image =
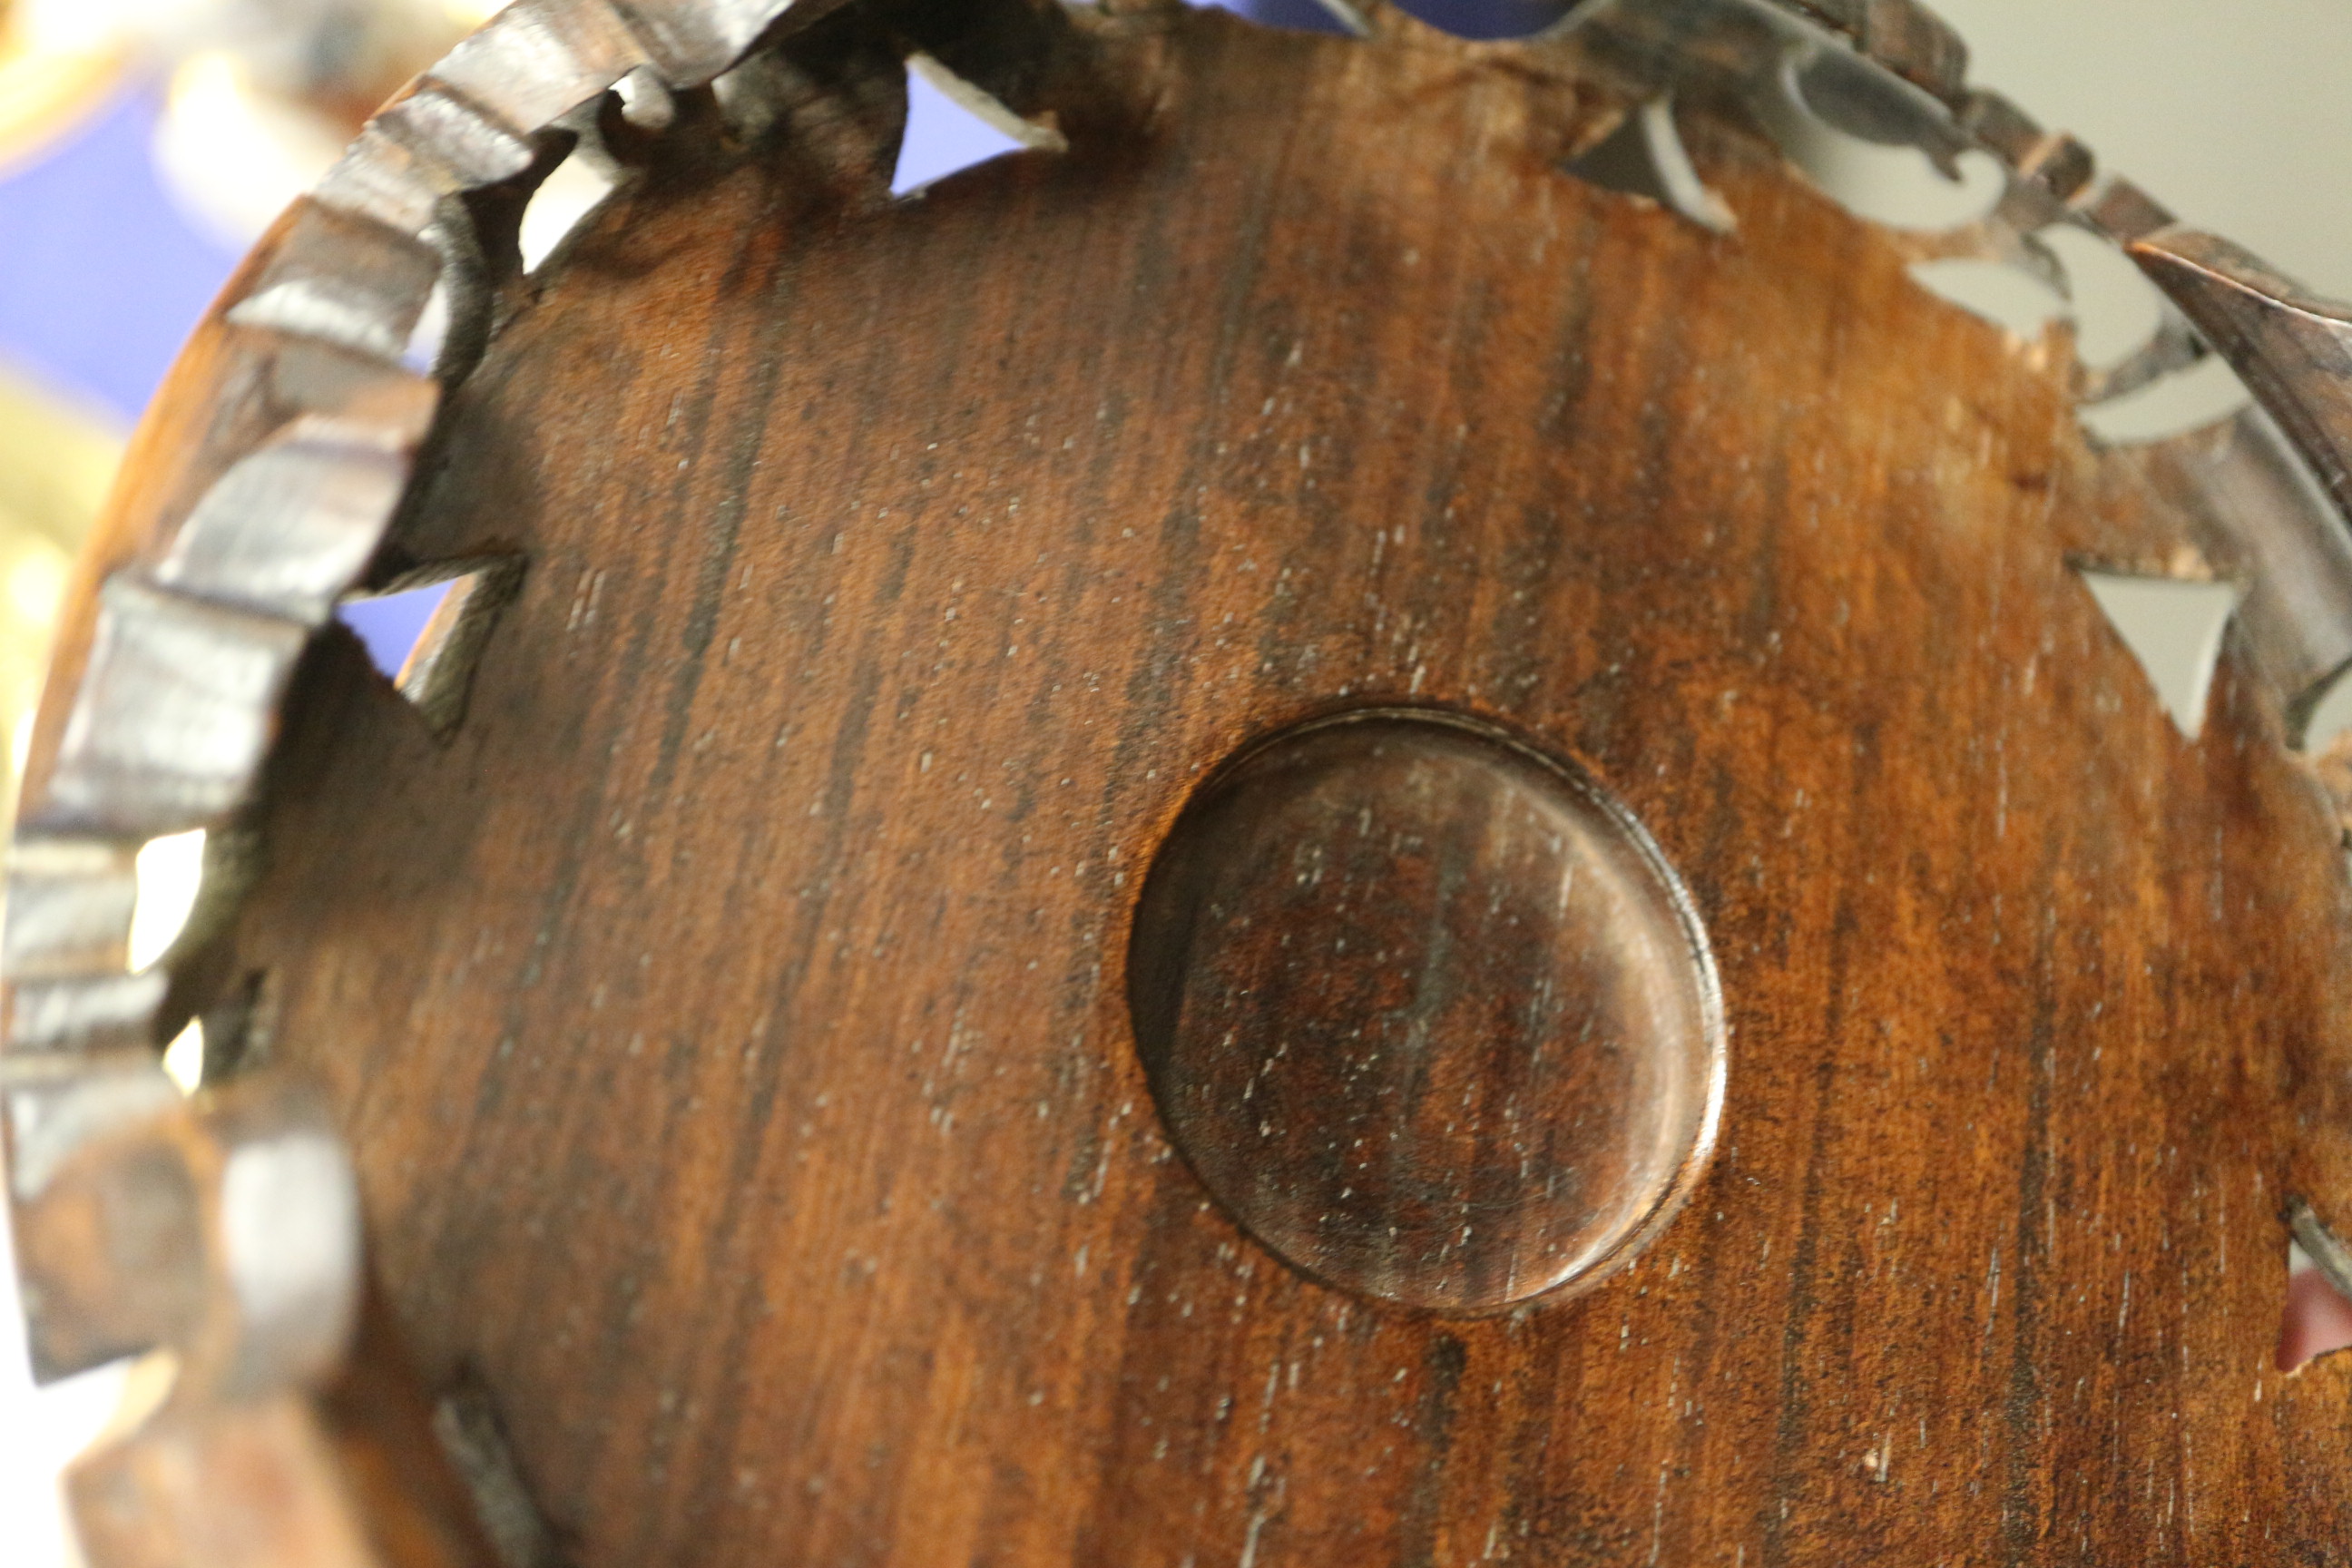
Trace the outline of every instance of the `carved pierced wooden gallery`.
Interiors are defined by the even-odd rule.
[[[1339,37],[1155,4],[518,0],[383,111],[237,272],[150,415],[72,601],[9,862],[1,1093],[31,1343],[47,1375],[146,1352],[169,1391],[69,1479],[94,1568],[765,1565],[2292,1563],[2352,1550],[2344,1366],[2275,1367],[2290,1227],[2338,1276],[2352,1203],[2344,826],[2302,731],[2352,651],[2352,323],[1965,81],[1958,40],[1906,0],[1596,0],[1536,38],[1474,45],[1371,5]],[[1999,262],[2066,287],[2058,228],[2121,247],[2167,297],[2143,349],[2086,368],[2066,327],[2007,332],[1920,285],[1919,263]],[[2172,721],[2082,571],[2229,583],[2237,597],[2194,739]],[[1851,213],[1805,173],[1820,138],[1858,139],[1998,177],[1958,226],[1902,231]],[[910,62],[1023,150],[894,197]],[[197,917],[162,964],[128,967],[139,847],[202,827],[211,860]],[[343,597],[453,575],[468,581],[399,688],[331,619]],[[2100,412],[2221,356],[2253,395],[2224,420],[2146,441],[2095,437]],[[543,265],[522,268],[516,236],[537,184],[564,158],[597,160],[617,188]],[[193,1022],[205,1029],[205,1083],[187,1096],[156,1058]]]

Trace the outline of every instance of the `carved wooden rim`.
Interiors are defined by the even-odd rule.
[[[147,1427],[256,1434],[297,1469],[327,1464],[311,1438],[312,1394],[345,1354],[359,1279],[358,1209],[351,1166],[321,1103],[300,1085],[260,1071],[187,1100],[157,1062],[171,967],[128,968],[137,849],[158,836],[232,826],[255,788],[296,660],[377,556],[446,389],[463,378],[488,336],[484,247],[466,196],[539,174],[608,115],[659,125],[672,91],[703,88],[845,0],[517,0],[381,110],[311,195],[297,202],[245,262],[202,324],[137,439],[130,480],[84,562],[79,616],[64,629],[40,718],[7,870],[0,1058],[10,1189],[37,1368],[45,1378],[159,1346],[179,1361],[171,1399]],[[1965,82],[1965,49],[1950,29],[1910,0],[1589,0],[1542,37],[1489,47],[1559,53],[1638,104],[1683,91],[1752,93],[1801,63],[1814,111],[1868,140],[1916,146],[1942,163],[1981,150],[2005,171],[2001,204],[1967,243],[2010,255],[2038,228],[2071,224],[2121,247],[2171,300],[2165,327],[2127,363],[2078,382],[2086,401],[2113,397],[2218,352],[2255,394],[2258,428],[2282,437],[2313,479],[2253,531],[2242,635],[2294,730],[2352,656],[2352,308],[2315,299],[2225,241],[2185,226],[2125,179],[2098,176],[2089,150]],[[457,323],[432,375],[404,367],[402,357],[437,289]],[[2296,1229],[2340,1287],[2352,1279],[2317,1210],[2297,1198]],[[1323,0],[1360,32],[1393,37],[1421,26],[1392,9]],[[1045,18],[1083,29],[1173,0],[1132,0]],[[1020,113],[1043,109],[982,61],[969,79]],[[897,28],[914,6],[860,0],[880,26]]]

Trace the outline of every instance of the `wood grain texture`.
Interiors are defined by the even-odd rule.
[[[2202,742],[2184,743],[2068,566],[2071,555],[2164,559],[2188,542],[2078,435],[2059,340],[2022,345],[1914,288],[1895,248],[1801,185],[1759,142],[1691,112],[1696,155],[1740,222],[1722,237],[1557,173],[1596,105],[1558,58],[1399,35],[1370,47],[1154,16],[1091,23],[1045,79],[1071,151],[997,163],[890,206],[876,115],[896,79],[812,34],[807,100],[774,142],[731,151],[691,98],[665,161],[513,307],[454,410],[399,542],[415,561],[517,552],[528,563],[446,745],[337,637],[306,663],[264,815],[271,857],[218,974],[268,973],[277,1052],[325,1076],[358,1153],[379,1276],[427,1375],[482,1379],[548,1516],[587,1568],[804,1564],[2323,1563],[2352,1545],[2344,1365],[2273,1373],[2288,1192],[2344,1187],[2345,890],[2329,814],[2234,646]],[[1628,1272],[1585,1299],[1472,1322],[1373,1306],[1292,1275],[1219,1212],[1155,1127],[1122,992],[1139,877],[1203,773],[1251,738],[1319,712],[1410,696],[1500,721],[1584,767],[1637,811],[1688,879],[1721,962],[1733,1052],[1721,1156],[1683,1218]]]
[[[1712,1157],[1725,1063],[1717,976],[1685,891],[1637,821],[1593,784],[1520,738],[1440,709],[1347,710],[1254,743],[1202,784],[1152,861],[1130,930],[1126,966],[1131,1025],[1161,1126],[1210,1192],[1267,1248],[1312,1277],[1390,1302],[1454,1313],[1486,1312],[1602,1281],[1669,1224]]]

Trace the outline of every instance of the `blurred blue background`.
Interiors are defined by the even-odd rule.
[[[163,100],[159,86],[142,81],[30,162],[0,179],[0,355],[43,383],[130,424],[142,409],[194,322],[233,268],[237,256],[223,239],[198,233],[163,187],[152,152]]]

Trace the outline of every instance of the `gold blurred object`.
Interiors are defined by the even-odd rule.
[[[104,6],[95,4],[70,11],[55,2],[37,9],[26,0],[0,0],[0,174],[28,159],[80,121],[109,97],[124,74],[131,55],[123,36],[103,19]],[[49,18],[61,15],[78,15],[70,25],[54,25]]]
[[[0,367],[0,731],[6,740],[5,763],[0,763],[0,805],[11,804],[47,659],[50,638],[74,552],[100,509],[121,455],[121,442],[101,421],[75,410]]]

